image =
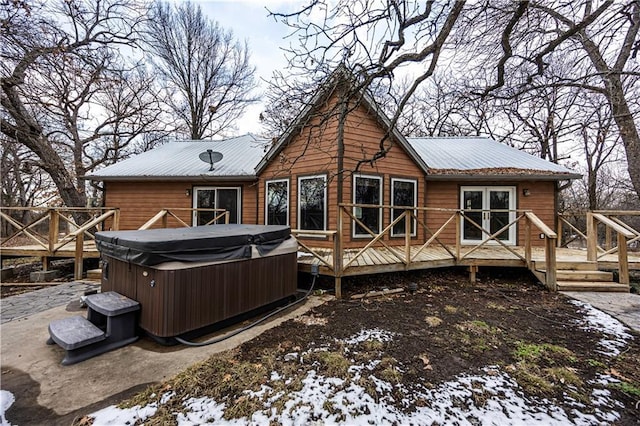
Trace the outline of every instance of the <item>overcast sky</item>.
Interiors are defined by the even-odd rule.
[[[199,4],[205,14],[228,30],[232,30],[236,38],[241,41],[247,40],[251,54],[251,60],[256,69],[256,76],[259,81],[261,91],[265,91],[266,85],[261,79],[269,80],[274,70],[285,66],[286,61],[283,53],[280,48],[289,44],[285,38],[290,30],[283,24],[275,21],[273,17],[269,17],[267,9],[274,11],[291,11],[303,4],[301,0],[294,1],[266,0],[191,0],[195,3]],[[264,104],[260,103],[248,108],[246,114],[236,122],[237,134],[258,133],[262,129],[258,118],[260,113],[264,108]]]

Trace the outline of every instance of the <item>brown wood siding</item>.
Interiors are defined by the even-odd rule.
[[[518,209],[525,210],[530,210],[535,214],[552,230],[556,231],[556,183],[553,181],[539,181],[535,182],[523,182],[518,184],[517,189]],[[544,246],[544,240],[539,238],[540,231],[533,226],[531,232],[532,244],[535,246]],[[525,229],[524,222],[520,224],[518,235],[519,235],[518,244],[524,244],[524,235]],[[529,196],[524,196],[523,192],[525,188],[529,190]]]
[[[273,179],[290,178],[289,195],[289,220],[292,228],[297,228],[297,186],[299,177],[320,174],[326,175],[328,179],[327,198],[328,215],[327,222],[327,230],[337,230],[338,203],[353,203],[352,189],[353,175],[358,160],[369,158],[376,152],[384,133],[372,114],[361,106],[350,113],[345,124],[344,133],[345,151],[344,155],[343,200],[337,200],[337,119],[330,122],[323,128],[311,127],[318,124],[318,120],[311,120],[311,125],[307,127],[284,148],[278,158],[271,161],[260,176],[259,190],[258,219],[259,223],[265,223],[265,181]],[[417,205],[424,205],[423,172],[397,143],[391,149],[385,158],[379,160],[373,165],[362,165],[359,172],[365,175],[376,175],[382,177],[382,204],[391,204],[391,178],[415,179],[417,184]],[[344,230],[343,239],[345,247],[358,247],[368,240],[364,238],[352,238],[351,222],[344,216]],[[390,211],[386,209],[383,216],[382,228],[390,224]],[[313,245],[331,247],[330,241],[316,240]],[[403,238],[391,238],[391,240],[403,244]],[[334,95],[327,104],[332,105],[336,100]],[[422,236],[419,232],[414,241],[419,241]]]
[[[241,187],[242,197],[242,223],[256,224],[256,205],[257,185],[253,183],[229,182],[185,182],[156,181],[152,182],[106,182],[105,207],[120,207],[120,230],[126,230],[137,229],[145,223],[161,210],[165,208],[169,209],[176,208],[192,208],[192,195],[187,195],[187,189],[191,193],[194,186],[200,186]],[[174,213],[188,224],[192,224],[192,216],[190,211],[175,211]],[[180,223],[173,218],[169,218],[168,227],[180,227]]]

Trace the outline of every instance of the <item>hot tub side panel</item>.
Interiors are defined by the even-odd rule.
[[[123,261],[120,261],[111,257],[103,256],[101,287],[101,292],[114,291],[132,299],[137,300],[136,293],[136,284],[135,279],[137,270],[137,266]]]
[[[120,288],[128,292],[127,296],[141,303],[140,327],[149,333],[158,337],[171,337],[202,328],[291,296],[297,292],[297,261],[296,252],[282,255],[251,259],[191,268],[167,270],[128,264],[115,259],[109,259],[111,272],[117,271],[117,275],[134,282],[135,289],[132,294],[132,283],[117,285],[111,273],[108,281],[114,292]],[[122,264],[117,266],[112,268],[111,263]],[[129,266],[132,274],[125,272]]]

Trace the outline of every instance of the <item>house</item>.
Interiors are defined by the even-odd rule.
[[[231,222],[289,225],[308,246],[334,250],[333,262],[338,262],[343,251],[372,246],[405,246],[406,259],[392,268],[387,265],[362,271],[385,272],[409,267],[409,245],[425,244],[437,237],[440,245],[477,245],[483,242],[504,247],[513,246],[549,246],[528,220],[520,220],[524,211],[532,213],[550,236],[556,227],[558,191],[562,183],[581,176],[568,169],[487,138],[479,137],[432,138],[407,138],[391,125],[390,120],[367,94],[350,92],[349,76],[337,70],[279,139],[272,142],[247,135],[222,141],[176,141],[98,171],[87,178],[104,181],[104,206],[121,208],[120,229],[136,229],[162,208],[181,209],[204,207],[223,208],[231,213]],[[180,217],[187,224],[198,225],[211,219],[202,212],[183,210]],[[339,294],[339,279],[348,267],[324,261],[324,271],[336,277],[336,289]],[[478,264],[462,263],[459,256],[452,254],[450,259],[437,265],[469,265],[473,270]],[[515,254],[519,265],[532,266],[521,254]],[[214,152],[218,161],[212,164],[208,161]]]
[[[218,208],[230,211],[230,223],[285,224],[299,230],[320,231],[337,229],[338,204],[353,204],[389,206],[417,206],[444,209],[472,209],[466,216],[488,230],[497,230],[512,221],[516,210],[531,210],[552,229],[556,223],[558,187],[561,182],[581,177],[571,170],[484,137],[406,138],[395,129],[390,129],[389,119],[366,94],[351,101],[342,132],[343,144],[338,143],[339,117],[335,112],[345,80],[334,75],[283,135],[274,142],[249,135],[218,141],[174,141],[95,172],[86,178],[104,182],[104,207],[120,207],[120,229],[137,229],[162,208],[174,209],[184,222],[195,226],[209,221],[212,213],[191,211],[192,208]],[[379,232],[399,214],[399,208],[361,208],[356,210],[358,219],[371,230]],[[358,247],[371,236],[361,225],[353,221],[345,226],[344,247]],[[488,236],[463,220],[460,236],[463,242],[473,243]],[[517,245],[524,232],[521,225],[499,235],[506,244]],[[436,227],[448,213],[421,212],[425,225]],[[371,162],[386,134],[391,146],[383,157]],[[386,239],[404,239],[403,223],[398,223]],[[441,237],[448,244],[455,244],[455,232],[450,230]],[[219,160],[212,164],[208,153],[219,153]],[[419,241],[425,238],[413,230],[412,239]]]

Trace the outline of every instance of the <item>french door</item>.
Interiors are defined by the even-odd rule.
[[[240,200],[241,192],[239,187],[194,187],[193,192],[193,208],[225,209],[230,213],[229,223],[240,223]],[[193,216],[192,220],[193,226],[198,226],[207,224],[221,212],[193,211]],[[224,216],[214,223],[219,224],[224,223]]]
[[[515,196],[516,192],[515,187],[507,186],[467,186],[461,188],[460,194],[461,200],[461,209],[465,212],[461,222],[461,236],[463,244],[476,244],[484,241],[514,220],[516,216],[515,208],[516,204]],[[516,241],[516,226],[515,224],[494,237],[506,244],[515,245]],[[486,244],[499,244],[495,241],[490,241]]]

